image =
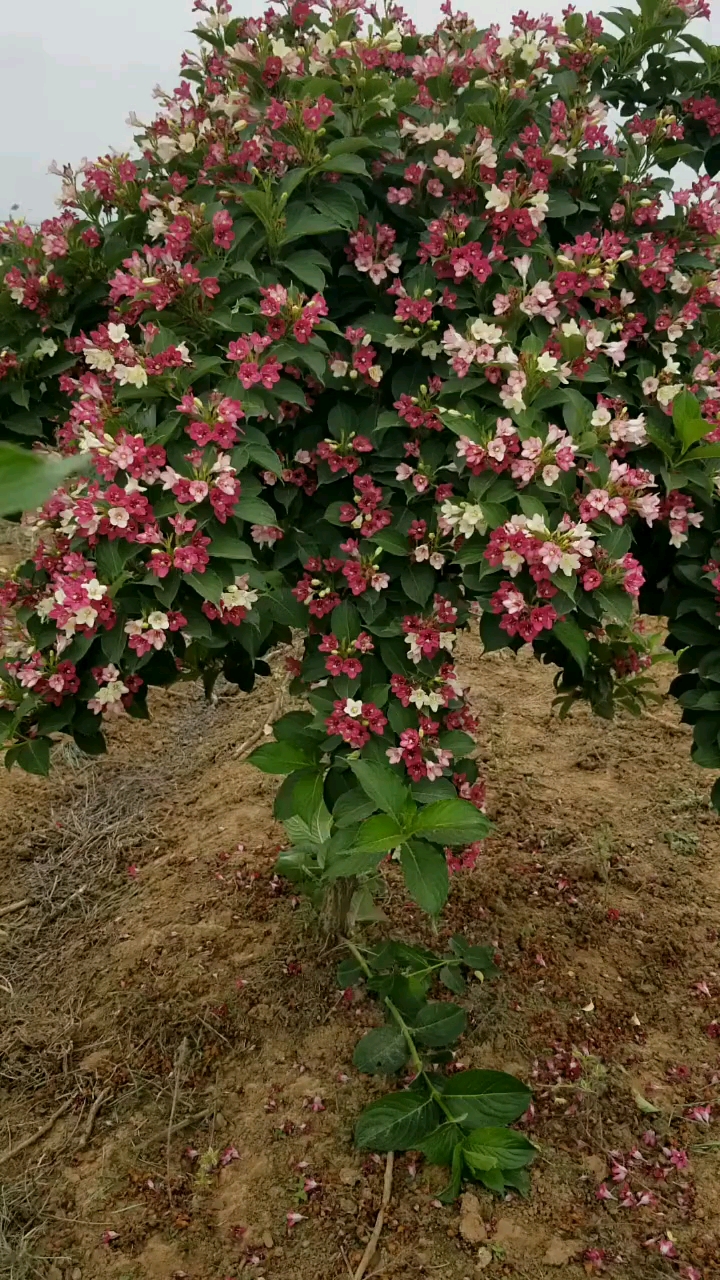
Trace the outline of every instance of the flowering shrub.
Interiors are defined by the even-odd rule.
[[[435,915],[447,897],[448,869],[472,864],[489,827],[473,752],[473,720],[453,663],[457,634],[479,616],[485,649],[526,644],[556,666],[562,707],[583,696],[602,714],[641,705],[653,652],[634,620],[676,570],[673,635],[685,644],[689,559],[713,516],[720,427],[717,240],[720,227],[718,57],[685,28],[708,11],[705,0],[646,0],[609,21],[567,10],[561,22],[518,14],[507,37],[450,11],[427,38],[395,7],[382,16],[360,4],[295,5],[259,19],[232,18],[227,0],[197,0],[199,52],[184,56],[180,83],[150,124],[137,121],[139,157],[108,155],[76,172],[63,169],[59,215],[34,228],[15,222],[0,228],[0,402],[6,439],[48,442],[81,470],[64,479],[36,516],[37,550],[0,587],[2,642],[0,717],[8,764],[46,773],[53,736],[67,732],[89,754],[105,750],[103,724],[114,714],[146,715],[148,687],[199,676],[209,691],[219,673],[249,689],[267,651],[297,628],[306,638],[292,687],[309,709],[285,716],[252,758],[261,769],[287,776],[276,803],[293,841],[282,868],[321,899],[337,884],[363,877],[352,910],[362,913],[378,862],[398,848],[410,894]],[[699,688],[680,683],[688,714],[713,712],[712,661],[695,650],[716,644],[713,548],[691,582],[705,592],[686,673],[697,657]],[[699,176],[680,190],[670,173],[681,157]],[[719,765],[715,719],[713,745],[699,744],[699,761]]]

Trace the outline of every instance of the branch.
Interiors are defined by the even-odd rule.
[[[25,1149],[34,1144],[49,1132],[59,1118],[69,1110],[75,1101],[75,1095],[62,1104],[52,1115],[35,1133],[24,1139],[15,1146],[9,1148],[0,1155],[0,1166],[8,1161]]]
[[[384,1214],[391,1197],[394,1161],[394,1152],[388,1152],[385,1174],[382,1199],[381,1204],[372,1234],[366,1248],[361,1261],[354,1275],[354,1280],[362,1280],[376,1249],[382,1229],[384,1220]]]

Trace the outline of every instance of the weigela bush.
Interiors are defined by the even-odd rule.
[[[486,649],[527,644],[557,668],[562,707],[583,696],[602,714],[641,704],[654,647],[637,622],[638,605],[657,607],[681,557],[669,608],[680,617],[691,587],[686,563],[713,516],[720,441],[719,336],[720,121],[718,53],[686,30],[691,19],[708,15],[706,0],[648,0],[604,20],[567,9],[561,21],[516,16],[507,35],[445,8],[437,31],[424,37],[399,8],[299,1],[256,18],[232,18],[227,0],[197,1],[199,51],[184,56],[180,84],[149,124],[136,121],[139,157],[108,155],[76,172],[63,170],[59,214],[36,227],[10,222],[1,229],[0,395],[6,439],[46,442],[84,463],[35,516],[36,552],[1,585],[3,648],[0,714],[8,764],[46,773],[52,737],[68,732],[86,753],[104,751],[103,723],[114,714],[145,716],[148,687],[200,676],[209,691],[219,673],[249,689],[267,651],[299,629],[306,641],[291,684],[309,708],[283,717],[253,759],[262,769],[287,775],[276,804],[294,840],[282,868],[319,895],[334,881],[369,873],[397,847],[411,894],[434,914],[447,896],[447,865],[471,866],[488,827],[473,751],[473,721],[454,662],[457,635],[477,617]],[[717,563],[711,547],[691,580],[706,643],[717,655]],[[684,705],[713,712],[700,762],[719,766],[717,693],[682,684]],[[695,172],[683,180],[672,172],[680,159]],[[715,680],[714,656],[697,679]]]

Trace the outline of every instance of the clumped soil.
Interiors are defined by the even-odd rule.
[[[379,1015],[370,1001],[346,1001],[334,981],[338,955],[322,949],[309,910],[272,871],[282,832],[271,813],[275,782],[242,761],[242,746],[272,713],[280,671],[247,696],[224,686],[214,706],[188,685],[153,695],[151,723],[115,722],[108,757],[90,762],[61,745],[49,781],[14,773],[0,778],[0,910],[28,898],[28,905],[0,915],[0,1158],[69,1104],[46,1134],[0,1166],[0,1276],[7,1280],[226,1280],[244,1275],[271,1280],[335,1280],[353,1274],[372,1230],[382,1194],[384,1160],[352,1148],[353,1117],[385,1084],[359,1075],[352,1065],[353,1045]],[[469,1030],[460,1047],[463,1065],[512,1071],[532,1083],[536,1104],[527,1130],[539,1147],[530,1199],[499,1201],[481,1190],[463,1209],[438,1204],[444,1173],[404,1154],[396,1159],[391,1204],[369,1274],[394,1280],[583,1277],[603,1265],[610,1277],[719,1276],[720,1040],[713,1035],[720,1017],[720,834],[708,804],[709,776],[689,763],[689,734],[670,700],[639,720],[598,721],[582,707],[562,724],[551,714],[552,672],[524,654],[483,656],[467,640],[461,662],[481,724],[479,752],[496,829],[474,871],[457,875],[437,937],[389,874],[386,932],[438,946],[455,931],[497,948],[502,976],[468,993]],[[693,1108],[709,1104],[710,1124],[689,1118]],[[671,1241],[678,1258],[661,1255],[659,1241]],[[285,1221],[290,1210],[305,1215],[291,1231]],[[629,1174],[613,1182],[613,1160]],[[672,1163],[662,1148],[688,1152]],[[305,1177],[321,1184],[306,1199]],[[614,1199],[597,1199],[604,1179]]]

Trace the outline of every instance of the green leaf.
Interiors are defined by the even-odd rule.
[[[424,562],[410,562],[401,574],[401,586],[404,593],[412,600],[421,605],[425,604],[432,593],[436,580],[435,572],[430,565]]]
[[[327,184],[321,192],[312,196],[315,207],[330,221],[330,229],[340,229],[353,230],[357,227],[359,219],[359,211],[358,206],[350,194],[344,188]]]
[[[224,584],[219,575],[213,569],[209,568],[202,573],[194,572],[184,575],[183,580],[205,599],[217,605],[224,590]]]
[[[449,1121],[442,1124],[421,1143],[418,1148],[430,1163],[440,1165],[452,1165],[454,1149],[463,1141],[464,1136],[462,1131],[454,1122]]]
[[[403,845],[401,853],[401,864],[407,889],[414,901],[431,916],[435,917],[439,915],[447,899],[449,888],[449,876],[447,862],[443,853],[434,846],[419,840],[413,840]]]
[[[456,1120],[470,1129],[500,1123],[511,1123],[525,1113],[532,1099],[532,1094],[522,1081],[507,1073],[489,1070],[469,1070],[444,1078],[441,1087],[446,1106]]]
[[[317,250],[307,250],[294,253],[284,260],[282,265],[286,266],[292,274],[318,292],[322,292],[325,287],[325,276],[323,268],[327,271],[331,271],[331,265],[325,256]]]
[[[376,806],[374,801],[370,800],[360,788],[354,787],[340,795],[333,808],[333,817],[337,826],[341,828],[355,824],[370,816],[375,810]]]
[[[68,460],[58,461],[19,446],[2,443],[0,447],[0,517],[35,509],[43,504],[71,473],[84,467],[84,459],[75,457]]]
[[[590,655],[589,643],[583,631],[576,621],[569,619],[556,622],[553,628],[553,632],[577,662],[583,675]]]
[[[695,396],[686,390],[676,396],[673,402],[673,421],[677,434],[683,444],[683,452],[687,451],[695,442],[707,435],[711,428],[710,424],[702,417],[699,404]]]
[[[361,627],[360,618],[356,607],[348,601],[344,601],[333,610],[331,617],[331,631],[341,641],[347,642],[356,639],[360,633]]]
[[[380,814],[367,820],[359,827],[355,848],[358,853],[386,853],[398,846],[402,840],[402,829],[394,818],[388,815]]]
[[[468,1167],[473,1171],[497,1167],[501,1169],[516,1169],[524,1167],[532,1161],[536,1154],[536,1148],[525,1136],[513,1130],[498,1126],[477,1129],[466,1138],[463,1144],[463,1157]]]
[[[338,222],[324,213],[318,212],[306,205],[295,204],[288,207],[286,214],[286,224],[284,232],[281,238],[281,243],[286,244],[307,235],[321,235],[338,229]]]
[[[248,522],[264,525],[277,525],[277,515],[273,508],[265,501],[256,496],[241,497],[235,509],[235,513],[237,517]]]
[[[16,763],[26,772],[46,777],[49,773],[51,740],[46,737],[36,737],[22,744],[16,751],[14,757]]]
[[[599,589],[593,593],[596,600],[601,607],[603,612],[619,622],[626,623],[630,621],[633,611],[633,598],[619,586],[605,589]]]
[[[282,588],[273,592],[269,599],[270,614],[275,621],[292,628],[306,630],[309,617],[307,607],[297,600],[290,588]]]
[[[560,190],[553,190],[549,193],[548,210],[547,218],[564,218],[570,216],[578,211],[578,205],[568,194]]]
[[[388,1024],[372,1030],[363,1037],[356,1046],[353,1056],[353,1063],[362,1072],[368,1074],[392,1074],[401,1070],[406,1064],[408,1057],[408,1046],[401,1031],[393,1025]]]
[[[372,1103],[358,1118],[355,1129],[355,1143],[359,1148],[380,1151],[391,1151],[417,1149],[424,1139],[437,1128],[442,1118],[441,1112],[437,1105],[426,1093],[414,1090],[387,1095]]]
[[[388,767],[363,760],[350,760],[350,767],[365,794],[374,801],[376,807],[400,820],[410,801],[410,791],[401,778]]]
[[[430,1001],[422,1007],[413,1024],[412,1029],[413,1038],[421,1045],[431,1048],[443,1048],[455,1042],[464,1032],[467,1022],[465,1011],[453,1003],[440,1001]]]
[[[359,175],[365,177],[369,176],[364,160],[359,155],[351,153],[341,155],[331,156],[320,164],[320,171]]]
[[[438,801],[427,806],[420,811],[414,824],[414,834],[422,835],[435,842],[446,845],[461,845],[485,838],[493,827],[489,819],[468,801],[459,798]]]
[[[248,760],[263,772],[274,774],[284,774],[310,766],[316,763],[312,756],[304,749],[287,741],[263,743],[248,756]]]

